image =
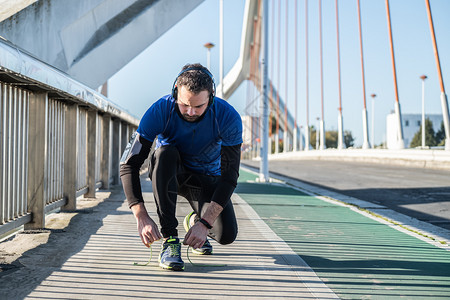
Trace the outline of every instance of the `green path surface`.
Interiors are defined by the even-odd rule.
[[[241,169],[239,182],[236,192],[251,206],[276,234],[282,238],[295,252],[303,258],[329,288],[343,299],[450,299],[450,252],[436,247],[355,212],[348,208],[330,203],[308,195],[287,186],[252,183],[256,176]]]

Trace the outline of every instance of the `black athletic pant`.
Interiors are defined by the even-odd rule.
[[[164,238],[171,236],[178,236],[177,225],[176,210],[177,194],[186,198],[199,218],[206,211],[220,178],[218,177],[197,174],[187,171],[182,165],[180,156],[176,147],[172,146],[163,146],[155,150],[152,150],[149,172],[161,227],[161,232]],[[232,203],[230,200],[212,226],[214,227],[209,231],[208,236],[212,238],[221,244],[231,244],[235,239],[238,231],[236,219]]]

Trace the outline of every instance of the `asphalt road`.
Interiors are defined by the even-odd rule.
[[[288,161],[269,161],[269,168],[270,172],[276,173],[343,194],[384,206],[403,214],[432,224],[450,230],[450,170],[439,170],[354,162],[349,162],[314,160],[290,160]],[[259,161],[243,160],[242,164],[259,168]]]

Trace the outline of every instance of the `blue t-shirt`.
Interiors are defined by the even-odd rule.
[[[137,132],[147,140],[152,141],[157,137],[156,144],[157,148],[163,145],[172,145],[176,146],[180,154],[184,166],[191,171],[202,174],[214,176],[220,176],[221,158],[221,146],[234,146],[242,143],[242,123],[241,118],[237,111],[226,101],[216,97],[213,104],[207,108],[205,113],[199,122],[190,122],[186,121],[178,114],[175,100],[170,94],[161,98],[150,107],[144,115],[140,122]]]

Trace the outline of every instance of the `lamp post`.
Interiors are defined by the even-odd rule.
[[[207,48],[207,68],[210,72],[211,71],[210,66],[210,53],[211,47],[212,49],[215,45],[212,43],[207,43],[203,45],[205,46],[203,47]]]
[[[311,127],[310,129],[309,114],[309,68],[308,35],[308,0],[305,0],[305,56],[305,76],[306,74],[305,83],[306,108],[305,110],[306,114],[305,125],[305,151],[309,151],[310,145],[310,133]]]
[[[324,102],[323,71],[323,38],[322,31],[323,33],[322,26],[322,2],[323,1],[319,0],[318,4],[319,6],[319,47],[320,55],[319,53],[320,59],[320,83],[321,91],[321,113],[320,126],[319,124],[320,130],[320,141],[319,146],[320,150],[324,150],[325,148],[325,141],[324,108]]]
[[[426,144],[425,146],[425,81],[427,78],[426,74],[419,77],[422,81],[422,148],[425,148]]]
[[[269,152],[269,134],[268,130],[269,124],[269,109],[268,86],[269,82],[268,77],[268,47],[269,43],[268,38],[269,37],[268,30],[269,21],[268,18],[268,13],[269,5],[268,0],[263,0],[263,12],[262,33],[262,42],[263,46],[262,48],[263,52],[262,59],[262,77],[263,97],[262,102],[263,106],[262,125],[262,143],[260,157],[261,157],[259,178],[261,182],[269,182],[268,154]]]
[[[372,113],[371,120],[372,118],[371,127],[371,142],[372,148],[375,148],[374,138],[375,118],[374,119],[375,113],[374,115],[375,107],[375,100],[376,94],[371,94],[372,100]]]

